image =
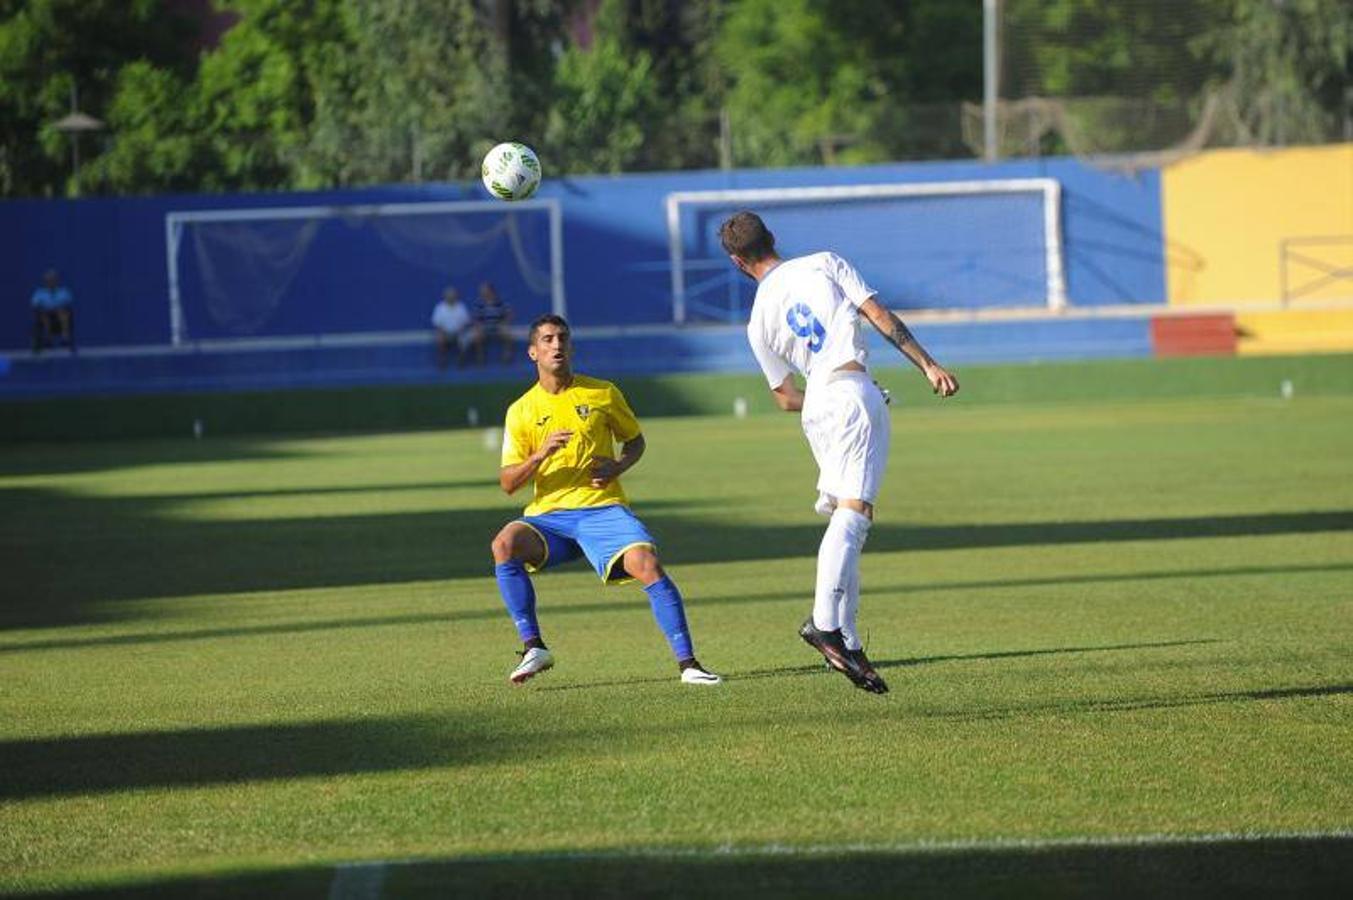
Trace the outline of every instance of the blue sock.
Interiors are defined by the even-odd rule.
[[[665,576],[659,580],[644,588],[649,597],[654,617],[666,637],[674,655],[679,662],[694,657],[693,649],[684,612],[684,606],[679,590],[669,577]]]
[[[535,612],[536,600],[533,584],[523,565],[520,561],[513,560],[495,565],[495,573],[503,601],[516,626],[519,636],[523,642],[540,637],[540,631]]]

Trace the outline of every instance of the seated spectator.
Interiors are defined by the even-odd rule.
[[[76,348],[73,333],[73,296],[70,290],[61,284],[56,269],[50,269],[44,274],[43,285],[34,291],[30,302],[33,312],[32,347],[34,353],[39,354],[44,349],[55,346],[63,341],[74,355]]]
[[[447,287],[434,309],[431,320],[435,330],[437,342],[439,369],[445,369],[448,364],[451,347],[455,345],[457,352],[457,364],[463,366],[468,349],[476,343],[475,339],[477,328],[468,309],[454,287]]]
[[[500,345],[502,362],[510,362],[512,358],[512,341],[508,328],[511,318],[511,308],[501,301],[496,290],[491,282],[486,281],[480,284],[478,296],[474,309],[474,317],[478,331],[475,338],[476,358],[482,365],[484,361],[486,344],[494,340]]]

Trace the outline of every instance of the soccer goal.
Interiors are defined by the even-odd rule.
[[[174,211],[165,216],[170,338],[174,346],[193,341],[227,340],[234,343],[329,337],[348,342],[427,331],[430,312],[445,286],[456,286],[466,302],[472,302],[479,284],[490,281],[521,321],[546,312],[565,314],[561,209],[556,199],[538,199],[507,204],[499,201],[440,202]]]
[[[731,267],[718,241],[718,225],[733,211],[750,207],[762,215],[785,257],[831,249],[850,260],[890,307],[914,309],[1064,308],[1067,298],[1060,228],[1060,185],[1050,178],[678,192],[666,196],[674,322],[743,321],[750,304],[753,286]]]

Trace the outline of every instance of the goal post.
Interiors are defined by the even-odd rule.
[[[1056,311],[1068,304],[1061,234],[1061,188],[1054,178],[1017,179],[673,192],[666,197],[673,321],[690,322],[694,297],[687,270],[732,271],[716,240],[704,232],[690,233],[686,221],[699,213],[732,213],[735,209],[777,207],[783,221],[787,208],[796,207],[803,220],[797,227],[798,244],[789,253],[833,248],[860,264],[850,247],[830,244],[843,238],[824,223],[827,212],[851,212],[850,223],[885,260],[883,267],[903,265],[909,245],[916,244],[918,254],[953,255],[956,246],[968,241],[965,266],[976,267],[994,237],[999,238],[1010,265],[1019,270],[992,271],[986,281],[972,280],[974,285],[1021,281],[1030,301]],[[1022,198],[1027,202],[995,211],[985,199]],[[1010,306],[1026,301],[1013,287],[1003,295],[1010,299],[990,304]],[[879,277],[877,264],[863,274],[872,283]],[[783,235],[771,221],[781,249],[788,249]],[[889,304],[903,299],[880,292]],[[944,272],[936,267],[932,276],[938,281]],[[964,217],[971,215],[971,227],[964,227]]]
[[[265,235],[248,235],[248,240],[235,241],[229,250],[236,268],[250,265],[256,258],[263,277],[280,281],[294,276],[302,264],[323,267],[324,260],[304,260],[318,227],[332,220],[383,225],[376,241],[401,258],[428,269],[451,268],[447,260],[465,248],[483,258],[488,241],[504,241],[507,249],[498,252],[514,257],[524,279],[547,297],[550,311],[561,316],[567,314],[563,272],[563,238],[561,206],[557,199],[543,198],[507,203],[495,200],[215,209],[168,212],[164,217],[170,344],[178,347],[190,339],[188,317],[185,309],[182,255],[185,236],[192,229],[209,229],[213,226],[290,226],[290,232],[270,242]],[[533,255],[548,258],[546,273],[539,272],[511,217],[523,213],[543,213],[547,219],[547,245]],[[508,227],[493,226],[477,233],[447,228],[453,220],[489,217],[491,224],[496,214]],[[435,297],[419,297],[418,302],[430,309]],[[335,263],[359,266],[354,260],[336,259]],[[426,217],[448,217],[440,226]],[[218,286],[217,293],[228,292],[226,287]],[[339,328],[339,332],[351,333],[354,329]],[[206,260],[199,243],[199,256]],[[232,260],[219,263],[225,268]]]

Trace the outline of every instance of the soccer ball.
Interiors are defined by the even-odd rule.
[[[485,186],[494,196],[506,201],[526,200],[534,194],[541,181],[541,167],[537,156],[531,148],[519,142],[505,142],[493,147],[484,158],[481,170],[481,177]]]

